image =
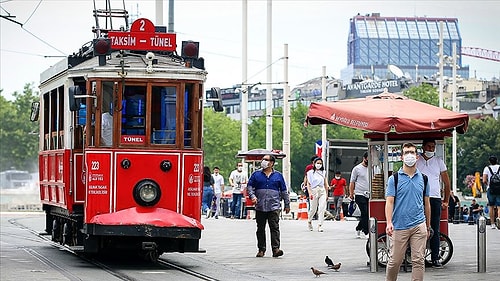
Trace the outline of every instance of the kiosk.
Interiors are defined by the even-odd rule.
[[[366,131],[364,137],[368,139],[369,161],[369,180],[371,195],[369,203],[369,216],[376,218],[378,227],[377,252],[378,265],[385,266],[388,260],[389,247],[386,242],[385,229],[385,191],[387,180],[392,173],[401,167],[400,147],[402,143],[410,141],[419,146],[423,138],[433,138],[437,140],[437,155],[444,156],[443,139],[452,135],[453,130],[462,134],[466,132],[468,124],[468,115],[437,107],[410,99],[402,95],[385,92],[380,94],[361,98],[331,102],[320,102],[311,104],[306,119],[306,124],[316,125],[321,124],[337,124]],[[441,236],[440,260],[443,265],[451,259],[453,247],[448,237],[447,212],[442,212],[440,238]],[[430,262],[430,251],[426,251],[426,262]],[[366,250],[369,255],[369,243],[367,242]]]

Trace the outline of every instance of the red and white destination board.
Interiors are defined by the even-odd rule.
[[[107,33],[111,43],[111,48],[117,50],[134,50],[157,51],[175,51],[176,47],[176,33],[161,33],[155,32],[155,26],[151,21],[145,18],[139,18],[132,24],[130,32],[125,32],[111,31]]]

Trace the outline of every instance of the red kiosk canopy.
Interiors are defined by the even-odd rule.
[[[310,105],[306,120],[309,123],[313,125],[322,124],[336,124],[367,131],[372,133],[364,135],[369,138],[384,138],[384,134],[398,138],[406,138],[410,137],[401,135],[418,133],[422,135],[432,134],[437,138],[441,138],[449,135],[455,127],[457,132],[462,134],[466,132],[469,118],[467,114],[462,113],[458,113],[421,102],[410,99],[402,95],[384,92],[380,94],[366,97],[332,102],[317,102]]]

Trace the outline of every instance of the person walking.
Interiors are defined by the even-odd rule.
[[[213,178],[209,167],[205,166],[204,168],[203,179],[203,183],[204,189],[203,187],[202,208],[202,213],[204,210],[207,219],[211,216],[211,206],[214,194],[214,180]]]
[[[215,212],[214,216],[217,220],[220,213],[220,204],[221,198],[223,194],[224,188],[224,179],[222,175],[221,176],[219,167],[215,166],[213,170],[215,172],[211,175],[214,179],[214,187],[215,207]]]
[[[490,180],[494,173],[500,173],[500,165],[498,164],[498,160],[496,156],[493,155],[489,157],[489,161],[490,165],[486,166],[483,171],[482,181],[485,186],[487,186],[487,195],[489,212],[491,228],[493,229],[497,228],[500,229],[500,213],[499,209],[500,205],[500,195],[496,194],[492,194],[490,187]],[[497,215],[495,220],[495,206],[497,209]]]
[[[232,188],[232,200],[230,208],[231,210],[231,219],[235,218],[240,219],[242,214],[242,208],[241,203],[246,182],[247,183],[248,179],[247,175],[243,171],[243,164],[239,162],[237,165],[236,170],[232,171],[229,177],[229,182]]]
[[[266,250],[266,230],[265,232],[266,222],[269,226],[271,240],[272,256],[277,257],[281,256],[285,253],[280,249],[280,237],[279,220],[281,209],[281,201],[284,200],[284,209],[287,214],[290,212],[290,201],[287,187],[282,174],[274,169],[274,165],[276,160],[274,156],[270,155],[265,155],[262,159],[261,164],[261,168],[253,173],[248,182],[247,189],[249,197],[255,205],[257,230],[256,232],[258,252],[256,257],[264,257]]]
[[[326,172],[324,169],[323,162],[321,158],[316,158],[313,163],[313,168],[307,172],[306,176],[307,178],[307,186],[309,197],[310,203],[310,207],[308,213],[308,228],[311,232],[313,230],[312,221],[313,217],[317,212],[318,220],[318,231],[323,233],[322,223],[323,225],[326,206],[327,197],[328,191],[328,184],[326,176]]]
[[[333,200],[336,211],[336,215],[335,218],[338,222],[340,220],[340,216],[343,211],[342,207],[343,201],[345,194],[346,185],[347,185],[345,178],[342,177],[340,171],[336,171],[335,176],[331,181],[330,186],[333,190]]]
[[[389,259],[386,270],[386,281],[396,281],[401,265],[407,249],[409,243],[411,249],[412,271],[411,281],[423,280],[425,269],[425,251],[427,238],[431,235],[430,220],[430,204],[429,195],[430,189],[425,186],[426,182],[422,173],[417,169],[415,164],[417,157],[416,146],[412,143],[404,143],[402,146],[402,154],[403,166],[397,173],[398,180],[396,187],[394,175],[390,176],[387,183],[385,212],[386,220],[386,232],[390,240],[390,252]]]
[[[368,152],[365,152],[363,156],[363,161],[357,165],[352,169],[350,180],[349,191],[350,195],[349,196],[352,201],[354,199],[360,211],[360,219],[356,229],[357,238],[361,238],[360,232],[363,232],[366,238],[368,238],[368,201],[369,197],[368,170]]]
[[[419,171],[427,176],[429,180],[431,212],[431,227],[436,235],[433,235],[430,240],[431,258],[431,266],[437,268],[442,268],[442,264],[439,260],[440,238],[440,222],[442,210],[448,211],[449,198],[451,190],[450,180],[447,172],[447,168],[442,158],[435,156],[436,143],[434,139],[424,139],[422,143],[422,148],[423,152],[417,160],[416,166]],[[443,189],[444,197],[442,200],[441,189],[441,182],[444,184]]]

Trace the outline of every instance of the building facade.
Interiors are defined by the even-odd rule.
[[[452,44],[456,42],[457,50],[457,64],[460,68],[456,72],[463,78],[469,78],[469,67],[462,65],[462,57],[460,53],[462,43],[457,18],[400,17],[383,17],[378,13],[373,13],[364,16],[359,14],[350,19],[350,25],[348,39],[347,67],[341,71],[341,78],[345,84],[367,79],[382,80],[399,78],[403,77],[416,81],[424,77],[437,77],[439,70],[439,51],[440,23],[443,22],[443,55],[452,56]],[[444,76],[452,76],[451,66],[444,66]]]

